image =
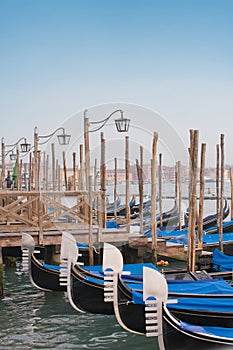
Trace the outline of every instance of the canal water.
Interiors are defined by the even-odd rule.
[[[81,314],[72,309],[64,292],[47,292],[41,291],[32,286],[26,273],[22,272],[20,259],[15,267],[4,267],[4,281],[5,285],[4,296],[0,301],[0,349],[19,350],[39,349],[37,350],[58,349],[131,349],[158,350],[156,339],[132,334],[125,331],[120,327],[116,321],[114,316],[110,316],[89,314]]]
[[[0,350],[23,350],[36,349],[40,350],[53,349],[110,349],[159,350],[155,339],[137,335],[126,332],[117,323],[114,316],[97,315],[89,314],[80,314],[73,310],[68,301],[64,293],[56,292],[47,292],[41,291],[32,286],[26,273],[22,271],[20,258],[17,262],[16,267],[4,267],[4,296],[0,301]],[[216,202],[212,200],[206,200],[205,205],[206,215],[215,213]],[[171,199],[166,199],[163,203],[165,209],[170,209],[175,201]],[[165,192],[170,193],[172,188],[167,188]],[[226,192],[229,196],[229,184]],[[210,192],[214,191],[214,185]]]

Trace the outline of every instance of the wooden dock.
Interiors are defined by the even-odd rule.
[[[88,219],[85,215],[85,211],[83,208],[85,202],[84,198],[86,194],[84,191],[54,192],[46,192],[32,191],[28,192],[22,191],[1,191],[0,196],[0,247],[13,247],[21,245],[21,235],[23,231],[29,233],[34,237],[36,244],[49,245],[57,245],[61,243],[61,236],[63,231],[70,231],[76,238],[76,240],[89,245],[89,236],[90,228],[88,224]],[[134,235],[138,237],[135,233],[131,233],[125,229],[110,229],[102,228],[97,225],[92,225],[92,239],[93,243],[113,242],[128,242]],[[76,204],[71,207],[63,204],[61,199],[67,196],[72,196],[76,198]]]

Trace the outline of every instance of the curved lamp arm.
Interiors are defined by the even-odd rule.
[[[26,153],[22,156],[20,157],[22,158],[26,156],[27,156],[28,153],[32,151],[35,147],[34,145],[30,147]]]
[[[24,141],[26,144],[27,142],[25,137],[23,137],[19,139],[16,143],[12,144],[7,144],[9,145],[5,144],[5,147],[14,147],[11,149],[13,149],[18,145],[20,141]],[[4,138],[2,138],[3,143],[4,142]]]
[[[24,152],[28,152],[28,148],[29,149],[31,145],[29,143],[28,144],[26,139],[27,138],[23,137],[19,139],[16,143],[12,144],[5,144],[4,138],[2,138],[2,144],[4,144],[4,146],[8,148],[11,147],[11,149],[7,151],[6,151],[4,156],[6,157],[11,151],[12,153],[13,155],[13,150],[17,147],[20,142],[20,141],[24,141],[20,144],[21,148],[21,152],[26,153]]]
[[[94,132],[100,130],[108,121],[115,113],[120,112],[121,116],[121,118],[117,119],[115,119],[115,122],[118,132],[127,132],[128,130],[130,119],[124,118],[123,113],[124,113],[123,110],[119,109],[114,111],[108,116],[108,117],[102,120],[98,121],[89,122],[90,126],[92,123],[93,125],[100,124],[102,124],[101,125],[91,130],[88,131],[90,132]]]
[[[58,128],[50,134],[48,135],[38,135],[38,139],[46,139],[46,140],[42,142],[38,142],[39,145],[42,145],[47,143],[57,132],[61,130],[63,134],[57,135],[59,142],[61,145],[65,145],[69,144],[70,138],[72,136],[65,133],[65,129],[62,127],[60,127]],[[38,132],[38,130],[36,126],[33,132],[37,134]]]

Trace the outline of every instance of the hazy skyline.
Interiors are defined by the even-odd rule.
[[[187,148],[189,141],[189,129],[199,129],[201,142],[207,143],[207,166],[214,166],[216,145],[220,140],[220,133],[225,134],[225,164],[233,164],[233,117],[233,47],[232,43],[233,31],[233,2],[229,0],[173,0],[167,1],[149,0],[131,1],[87,0],[83,1],[75,0],[6,1],[0,0],[0,42],[1,46],[0,67],[0,94],[1,135],[9,145],[24,135],[33,143],[33,128],[38,125],[40,134],[48,134],[71,119],[77,113],[93,106],[112,103],[134,104],[158,112],[177,133]],[[145,120],[141,117],[132,123],[144,127]],[[149,132],[158,131],[155,123]],[[77,119],[77,129],[83,127]],[[72,135],[76,140],[78,135]]]

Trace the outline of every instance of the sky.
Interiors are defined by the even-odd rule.
[[[152,143],[153,132],[157,130],[160,141],[160,121],[163,126],[161,143],[173,153],[172,161],[182,160],[173,152],[175,146],[169,143],[172,137],[177,137],[178,144],[183,143],[185,150],[189,145],[189,129],[199,129],[199,144],[207,143],[206,166],[214,168],[216,160],[216,146],[220,141],[220,134],[224,134],[225,163],[233,166],[233,62],[233,0],[57,0],[0,0],[0,97],[1,135],[7,144],[13,144],[24,135],[33,144],[33,130],[36,125],[40,135],[47,135],[59,127],[66,125],[76,148],[82,134],[83,126],[83,112],[86,108],[90,111],[89,120],[103,119],[112,111],[111,106],[116,109],[120,106],[131,112],[131,126],[130,137],[133,141],[131,148],[142,143],[150,151],[148,140]],[[124,149],[122,138],[120,145],[110,144],[117,135],[109,133],[109,145],[113,158],[115,149]],[[145,133],[137,134],[135,130],[141,128],[148,131],[149,138]],[[151,122],[151,111],[154,111],[155,119]]]

